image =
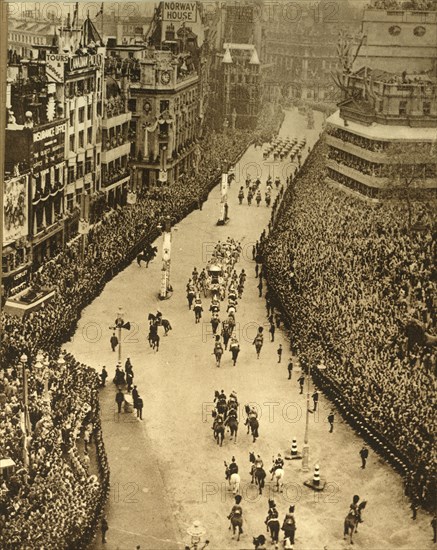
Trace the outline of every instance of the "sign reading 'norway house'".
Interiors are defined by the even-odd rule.
[[[195,2],[163,2],[163,21],[184,22],[197,22],[197,7]]]

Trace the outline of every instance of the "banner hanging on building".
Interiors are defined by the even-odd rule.
[[[4,209],[3,232],[3,245],[12,243],[19,239],[28,235],[28,205],[27,188],[28,176],[24,175],[9,180],[4,182]]]

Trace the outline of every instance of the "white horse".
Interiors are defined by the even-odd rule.
[[[272,474],[272,481],[275,480],[276,484],[276,488],[278,492],[282,492],[283,486],[283,480],[285,472],[282,468],[277,468]]]
[[[231,487],[232,491],[234,495],[239,494],[240,488],[240,483],[241,479],[239,474],[237,473],[232,473],[229,479],[229,483]]]

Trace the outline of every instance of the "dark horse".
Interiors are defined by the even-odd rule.
[[[229,417],[226,422],[226,425],[229,427],[230,431],[230,439],[232,440],[233,436],[234,438],[234,443],[236,443],[237,439],[238,426],[239,424],[238,419],[234,417]]]
[[[278,543],[280,527],[280,523],[278,518],[272,517],[271,518],[267,518],[265,522],[267,526],[267,528],[270,533],[272,539],[272,543]]]
[[[255,464],[256,459],[254,452],[250,452],[249,459],[252,464],[251,473],[252,479],[251,483],[255,483],[259,488],[259,494],[262,494],[262,491],[265,485],[266,471],[261,467],[256,467]]]
[[[223,421],[220,421],[217,419],[214,420],[213,429],[214,437],[216,440],[218,445],[222,446],[222,445],[224,438],[224,433],[225,429]]]
[[[352,507],[345,519],[344,524],[344,540],[349,534],[350,540],[350,544],[353,544],[353,535],[357,530],[358,524],[362,523],[361,512],[365,509],[366,505],[366,501],[362,501],[355,510]]]
[[[245,405],[245,410],[247,415],[248,415],[245,422],[245,425],[247,425],[247,434],[249,434],[249,430],[250,430],[253,437],[253,442],[257,441],[256,440],[259,436],[258,430],[259,426],[259,423],[257,418],[253,416],[249,416],[251,410],[249,406],[250,405]]]
[[[146,269],[148,266],[150,261],[151,261],[156,257],[158,250],[157,246],[153,247],[150,244],[149,246],[145,248],[143,252],[137,255],[137,260],[138,266],[142,267],[141,266],[141,261],[147,262],[146,263]]]

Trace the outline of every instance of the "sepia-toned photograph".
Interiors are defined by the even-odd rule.
[[[437,0],[313,0],[75,1],[0,2],[0,204],[2,240],[0,379],[0,550],[428,550],[437,549],[437,266]]]

